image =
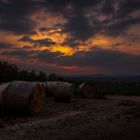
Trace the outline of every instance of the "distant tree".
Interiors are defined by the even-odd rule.
[[[57,75],[54,73],[53,73],[49,75],[48,78],[49,81],[57,81]]]
[[[63,81],[64,80],[63,77],[57,77],[57,81]]]
[[[37,76],[35,70],[33,69],[29,74],[29,81],[36,81],[37,80]]]
[[[29,71],[19,69],[16,65],[7,63],[8,62],[1,62],[0,60],[0,82],[9,82],[15,80],[33,81],[46,81],[47,79],[51,81],[62,81],[63,79],[62,77],[58,77],[55,73],[50,74],[48,77],[48,79],[46,73],[42,71],[40,71],[37,75],[36,72],[34,69],[30,72],[27,72]]]
[[[29,73],[27,71],[23,70],[21,72],[20,70],[19,76],[19,80],[29,81],[30,77],[29,78]]]
[[[38,80],[41,81],[46,81],[47,80],[47,76],[45,72],[39,71]]]
[[[18,80],[18,78],[19,74],[18,76],[19,69],[16,65],[10,64],[6,62],[0,62],[0,79],[3,83],[4,82],[10,81],[14,79],[14,80]]]

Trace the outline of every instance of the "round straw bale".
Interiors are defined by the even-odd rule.
[[[22,81],[13,81],[8,87],[3,97],[4,97],[3,100],[5,109],[12,112],[18,112],[27,113],[27,112],[31,114],[36,114],[42,112],[44,109],[44,97],[43,92],[39,89],[41,89],[41,86],[39,84],[35,83],[28,82]]]
[[[46,82],[44,82],[42,86],[44,87],[45,93],[45,98],[50,97],[48,96],[52,96],[48,94],[48,90],[49,90]]]
[[[54,93],[54,97],[55,101],[62,102],[70,102],[71,101],[71,97],[73,93],[73,87],[71,83],[63,82],[57,82],[55,88]]]
[[[84,82],[86,83],[82,83],[79,87],[79,93],[82,97],[87,98],[95,98],[97,94],[97,90],[95,85],[93,84],[95,83],[88,82]]]
[[[42,82],[35,82],[40,85],[39,89],[40,87],[40,92],[42,92],[42,95],[44,99],[46,97],[46,93],[47,89],[46,83]]]
[[[59,82],[49,81],[44,82],[46,83],[46,89],[47,87],[46,93],[46,97],[53,97],[54,95],[55,90],[56,86],[56,84]]]
[[[3,95],[6,90],[10,84],[10,82],[6,82],[8,83],[2,83],[4,84],[0,85],[0,107],[3,103]]]

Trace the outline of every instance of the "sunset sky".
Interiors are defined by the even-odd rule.
[[[140,0],[0,0],[0,61],[7,61],[16,64],[22,68],[30,70],[32,69],[39,70],[43,70],[47,73],[51,73],[53,72],[64,75],[76,75],[99,74],[140,74]]]

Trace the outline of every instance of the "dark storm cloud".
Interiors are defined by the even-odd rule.
[[[23,49],[31,49],[32,46],[23,46]]]
[[[40,39],[35,40],[31,39],[29,35],[25,35],[20,39],[17,41],[22,42],[29,42],[34,46],[49,46],[56,45],[56,42],[55,42],[51,39],[50,38]]]
[[[136,22],[139,23],[139,20],[135,20],[129,15],[133,12],[140,9],[140,1],[138,0],[120,0],[122,1],[114,0],[22,0],[24,1],[16,0],[6,0],[8,1],[1,0],[0,3],[0,30],[3,30],[10,31],[16,34],[28,34],[33,33],[33,34],[37,33],[34,30],[36,26],[37,22],[32,19],[31,20],[31,15],[40,10],[41,9],[46,9],[46,15],[48,11],[54,13],[54,12],[58,14],[58,15],[62,15],[67,21],[62,27],[63,27],[63,32],[67,32],[67,33],[71,34],[72,37],[78,40],[84,41],[86,40],[97,33],[100,33],[104,31],[105,34],[110,35],[120,35],[122,30],[125,31],[127,30],[129,26],[136,24]],[[99,15],[104,15],[108,17],[104,20],[106,21],[101,21],[97,19]],[[94,14],[92,13],[96,13],[97,16],[87,17],[88,14]],[[40,31],[45,31],[47,30],[46,26],[45,28],[40,29]],[[130,18],[130,20],[127,19]],[[118,7],[117,9],[115,8]]]
[[[133,0],[135,1],[129,0],[124,0],[120,1],[114,0],[85,0],[87,1],[81,0],[70,0],[66,1],[64,0],[56,1],[58,0],[55,0],[51,1],[45,1],[46,5],[48,5],[46,9],[49,7],[49,10],[53,10],[56,12],[60,13],[67,19],[67,23],[63,25],[63,31],[67,33],[70,33],[72,37],[76,40],[84,41],[98,33],[104,33],[104,34],[112,36],[112,35],[116,36],[121,35],[125,32],[126,32],[129,27],[134,25],[140,23],[139,18],[139,17],[133,18],[130,14],[140,8],[140,4],[139,0]],[[98,19],[98,16],[102,16],[100,15],[105,15],[107,19],[103,20]],[[96,13],[96,16],[91,16],[93,17],[88,18],[87,15],[92,13]]]
[[[44,32],[48,31],[48,28],[44,27],[43,27],[39,29],[40,32]]]
[[[29,35],[25,35],[20,39],[17,41],[28,42],[32,42],[34,40],[31,39]]]
[[[57,58],[58,60],[61,56],[62,55],[64,54],[60,52],[52,52],[45,50],[42,51],[40,51],[36,54],[36,58],[42,61],[45,61],[47,63],[55,63],[56,60],[57,62]]]
[[[57,60],[57,58],[59,58],[62,54],[63,56],[63,53],[57,52],[52,52],[45,50],[41,51],[37,50],[29,50],[30,46],[25,46],[22,48],[15,48],[8,51],[6,51],[0,52],[0,55],[11,57],[18,58],[22,59],[20,60],[27,59],[25,60],[32,59],[37,59],[42,61],[46,61],[46,63],[50,63]],[[47,57],[47,61],[46,59]]]
[[[34,46],[49,46],[56,45],[56,44],[53,40],[49,38],[45,38],[45,39],[34,40],[34,42],[33,40]]]
[[[78,66],[82,67],[87,66],[99,67],[104,69],[104,68],[114,72],[125,72],[127,73],[132,72],[139,73],[140,69],[140,64],[139,66],[140,60],[140,55],[135,55],[121,52],[117,51],[106,50],[97,48],[93,50],[88,52],[78,52],[76,53],[72,56],[62,56],[61,53],[55,53],[46,51],[40,52],[36,56],[39,60],[44,61],[48,63],[61,65],[64,66]]]
[[[8,49],[12,48],[13,45],[9,43],[0,42],[0,49]]]
[[[71,1],[72,7],[73,7],[71,12],[66,15],[64,15],[68,22],[65,24],[64,25],[64,32],[66,32],[70,33],[72,37],[78,40],[84,41],[91,37],[96,31],[95,27],[91,25],[89,20],[86,15],[87,13],[88,12],[84,12],[89,8],[93,8],[103,0],[96,1],[98,0],[93,0],[81,1],[77,0],[79,1]],[[94,11],[89,11],[92,12]]]
[[[90,25],[89,21],[86,16],[85,10],[89,9],[87,8],[97,7],[95,6],[104,0],[101,0],[67,0],[44,0],[42,3],[42,8],[46,9],[46,13],[49,11],[54,12],[61,15],[66,19],[67,19],[67,23],[62,26],[63,30],[63,32],[70,33],[76,39],[85,41],[87,39],[93,35],[96,29]],[[41,28],[40,31],[47,31],[47,28]]]
[[[75,65],[84,66],[97,66],[109,68],[119,68],[126,67],[130,66],[130,68],[133,64],[136,68],[137,65],[140,61],[140,56],[125,53],[116,51],[107,50],[96,48],[98,49],[91,50],[93,51],[85,52],[80,52],[76,53],[72,59],[76,59],[77,61],[77,62],[75,61],[74,60]],[[80,63],[78,64],[78,60]]]
[[[43,27],[38,30],[43,33],[47,33],[47,32],[51,34],[51,33],[58,33],[59,34],[63,33],[59,29],[62,28],[62,25],[56,24],[54,27],[49,27],[49,28]],[[51,30],[51,33],[50,33]]]
[[[117,1],[119,0],[115,0],[111,2],[113,3],[111,4],[108,3],[108,6],[114,7],[114,10],[110,8],[107,8],[108,12],[110,11],[111,15],[111,17],[110,17],[104,21],[102,25],[105,31],[104,33],[108,35],[114,35],[116,36],[121,35],[126,32],[129,28],[130,27],[140,23],[140,15],[138,16],[137,14],[139,10],[140,13],[140,1],[138,0],[125,0]],[[102,13],[105,14],[106,14],[106,11],[103,10]],[[137,12],[134,14],[133,16],[133,12]],[[111,1],[109,0],[108,0],[108,2]],[[104,4],[103,8],[105,6]],[[108,14],[110,15],[109,12]]]
[[[34,21],[33,21],[29,19],[15,19],[17,20],[13,19],[11,20],[7,19],[9,20],[2,20],[2,22],[0,24],[0,30],[4,30],[13,32],[15,34],[21,34],[28,33],[28,32],[33,30],[35,26],[35,25]]]
[[[140,55],[135,55],[121,52],[108,50],[101,49],[97,48],[93,50],[86,52],[78,52],[76,53],[72,56],[63,56],[63,53],[58,52],[42,51],[28,51],[24,49],[26,48],[23,48],[19,49],[14,49],[10,51],[5,51],[0,54],[3,55],[13,57],[15,57],[23,59],[37,59],[45,62],[49,64],[55,64],[63,66],[78,66],[82,67],[87,66],[99,67],[105,69],[103,68],[110,70],[108,71],[119,72],[137,72],[137,74],[140,70],[140,65],[139,67],[140,59]]]
[[[115,36],[123,34],[130,26],[140,23],[140,17],[135,17],[137,18],[128,17],[130,18],[126,18],[122,20],[117,21],[109,25],[105,26],[105,32],[104,33],[108,35]]]
[[[114,14],[116,18],[123,18],[127,16],[133,12],[140,9],[140,1],[138,0],[121,0],[120,2],[119,0],[118,9],[116,13],[117,14]]]
[[[81,15],[75,15],[77,16],[70,17],[68,21],[64,26],[65,26],[64,29],[65,32],[69,32],[72,36],[80,40],[83,40],[84,41],[93,35],[93,27],[89,24],[88,20],[85,16]]]
[[[64,43],[61,45],[67,45],[73,47],[78,47],[79,45],[83,45],[83,43],[77,41],[76,38],[72,37],[67,37],[69,38],[66,38]]]
[[[1,19],[0,26],[0,30],[4,30],[11,31],[16,34],[22,34],[26,33],[26,34],[34,29],[36,25],[36,21],[33,21],[30,17],[30,15],[38,9],[46,9],[46,11],[57,12],[58,12],[66,17],[69,23],[66,25],[65,26],[65,31],[67,31],[78,38],[83,39],[84,39],[91,35],[92,33],[91,28],[88,22],[84,21],[86,20],[86,17],[83,15],[78,15],[78,13],[83,11],[86,7],[95,5],[95,4],[99,2],[100,1],[94,0],[81,1],[77,0],[76,1],[70,0],[46,0],[42,1],[28,0],[21,1],[17,0],[10,0],[6,2],[2,1],[0,3],[0,15]],[[69,17],[68,11],[67,6],[69,6],[71,3],[74,8],[74,12],[71,13],[74,15],[74,16],[70,18]],[[77,22],[75,21],[79,20],[79,22]],[[79,24],[79,26],[76,25]]]
[[[112,14],[115,10],[114,7],[114,1],[112,0],[104,0],[103,3],[101,10],[102,13],[108,15]]]
[[[25,59],[31,59],[34,57],[31,55],[35,55],[36,51],[26,51],[26,50],[22,48],[20,49],[15,49],[8,51],[1,52],[0,54],[5,56],[18,58]]]
[[[110,72],[123,73],[140,73],[140,55],[136,55],[117,51],[100,49],[98,48],[85,52],[77,52],[71,56],[65,56],[61,52],[39,51],[33,51],[29,48],[36,47],[56,45],[56,42],[48,38],[34,40],[29,36],[37,34],[36,30],[39,30],[41,32],[47,32],[54,28],[45,27],[38,29],[36,27],[38,24],[36,20],[32,18],[32,15],[40,11],[40,10],[44,10],[45,14],[55,15],[62,16],[66,22],[62,25],[56,23],[55,28],[61,27],[62,33],[69,33],[71,36],[65,40],[63,45],[67,44],[71,46],[71,47],[75,47],[82,44],[91,37],[97,34],[102,34],[112,36],[126,35],[129,28],[135,25],[140,23],[140,17],[137,12],[140,11],[140,0],[0,0],[0,31],[9,31],[15,34],[22,34],[23,36],[19,41],[31,43],[31,46],[25,46],[20,49],[18,48],[14,48],[12,44],[0,42],[0,48],[4,51],[0,51],[0,55],[11,57],[20,58],[21,60],[28,59],[26,60],[35,59],[45,62],[49,64],[54,64],[64,66],[78,66],[82,68],[86,66],[87,67],[98,67],[102,69],[106,69]],[[133,40],[135,41],[139,40],[139,37],[133,36]],[[123,44],[114,44],[117,46]]]
[[[35,11],[35,7],[37,6],[35,1],[31,0],[25,0],[21,1],[17,0],[7,0],[7,2],[1,1],[0,2],[0,30],[3,30],[10,31],[16,34],[20,34],[27,33],[33,30],[36,24],[30,17],[31,14]]]
[[[34,31],[28,32],[28,35],[38,35],[37,31],[33,30]]]
[[[55,52],[45,51],[34,51],[26,50],[26,48],[17,49],[13,49],[9,51],[0,52],[0,55],[17,58],[29,60],[32,59],[36,59],[46,63],[47,64],[55,64],[61,66],[78,66],[82,68],[83,67],[98,67],[101,69],[106,69],[109,71],[107,72],[118,73],[139,73],[140,69],[140,64],[139,66],[140,60],[140,55],[136,55],[127,53],[119,52],[120,51],[106,50],[95,47],[94,49],[87,52],[82,52],[84,51],[78,52],[76,53],[71,56],[64,56],[64,54],[60,52]]]
[[[140,43],[140,36],[138,35],[130,34],[129,33],[127,37],[130,43],[132,43],[136,42]]]

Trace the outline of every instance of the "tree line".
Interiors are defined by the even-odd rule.
[[[8,63],[9,62],[0,62],[0,82],[9,82],[15,80],[33,81],[44,81],[48,80],[53,81],[62,81],[63,79],[63,78],[58,76],[58,75],[54,73],[50,74],[47,76],[45,72],[41,71],[40,71],[37,73],[34,69],[29,72],[30,71],[25,70],[21,70],[17,65]]]

